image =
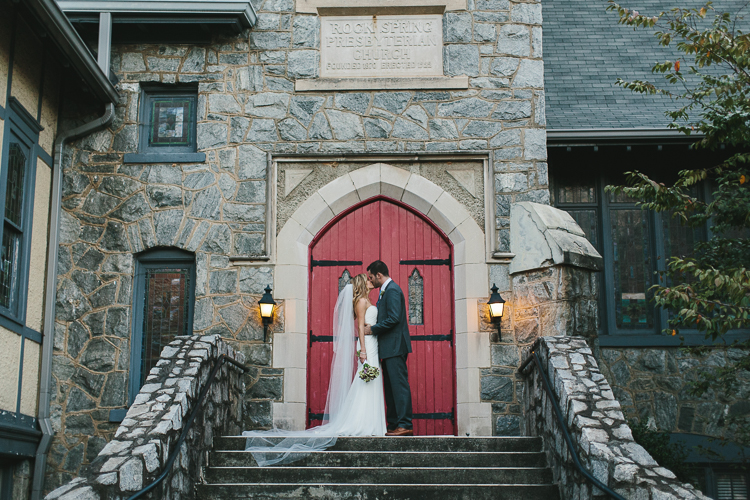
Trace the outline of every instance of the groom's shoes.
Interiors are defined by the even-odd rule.
[[[414,436],[413,429],[408,429],[400,427],[399,427],[395,429],[386,433],[386,436],[393,436],[397,437],[406,436]]]

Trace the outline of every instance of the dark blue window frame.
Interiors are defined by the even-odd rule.
[[[663,231],[666,214],[644,211],[634,203],[613,201],[604,190],[605,185],[623,183],[622,170],[606,166],[613,159],[603,147],[598,153],[585,152],[578,155],[562,148],[553,148],[553,156],[550,160],[550,187],[553,206],[571,213],[584,210],[594,210],[597,229],[595,235],[588,235],[589,239],[604,258],[604,270],[599,275],[599,328],[598,335],[599,345],[603,347],[670,347],[705,345],[714,345],[714,342],[696,329],[681,329],[678,336],[665,335],[662,331],[668,327],[668,312],[653,305],[648,294],[649,305],[653,312],[653,327],[641,330],[624,328],[617,325],[615,315],[615,299],[613,291],[615,280],[613,238],[611,232],[611,210],[634,209],[643,213],[648,225],[648,238],[650,246],[648,272],[664,271],[669,257],[666,247],[666,239]],[[558,200],[558,186],[572,179],[586,180],[595,188],[596,200],[588,203],[563,203]],[[627,170],[640,170],[648,174],[661,173],[658,162],[650,161],[637,162],[638,155],[634,146],[633,151],[628,153],[633,159]],[[736,340],[748,339],[749,333],[743,330],[730,332],[723,336],[722,341],[730,344]],[[704,182],[698,195],[706,200],[710,200],[712,188]],[[709,226],[699,230],[701,238],[710,238],[712,234]],[[572,162],[578,166],[574,171],[565,168]],[[656,284],[657,277],[653,275],[650,285]],[[684,168],[685,163],[678,163],[679,169]],[[569,159],[562,160],[565,154],[569,154]],[[569,149],[581,151],[584,147]],[[649,146],[655,150],[657,146]]]
[[[193,85],[177,85],[143,84],[141,88],[139,114],[139,128],[138,153],[129,153],[124,155],[123,163],[196,162],[205,162],[205,153],[197,152],[197,108],[198,102],[197,87]],[[187,138],[187,143],[171,146],[155,146],[149,145],[149,137],[153,127],[154,101],[160,98],[179,99],[192,103],[189,107]]]
[[[21,235],[17,274],[12,277],[11,302],[8,308],[0,303],[0,324],[10,330],[36,341],[40,341],[40,333],[25,327],[30,260],[37,159],[40,147],[38,145],[39,134],[43,128],[29,112],[15,98],[11,97],[6,108],[4,135],[2,147],[2,164],[0,168],[0,207],[4,214],[7,189],[8,164],[11,142],[16,142],[27,156],[22,190],[23,196],[21,211],[21,224],[15,228]],[[0,224],[0,242],[5,230],[5,224]]]
[[[191,253],[177,249],[167,248],[150,250],[136,256],[135,275],[133,291],[133,312],[128,400],[128,405],[132,404],[140,389],[143,376],[141,372],[141,366],[143,351],[143,339],[144,311],[146,304],[146,274],[149,269],[187,269],[189,274],[189,280],[187,306],[188,317],[185,328],[187,334],[192,334],[192,330],[195,296],[195,256]],[[109,420],[116,420],[111,415]]]
[[[12,491],[13,475],[13,463],[9,461],[5,463],[0,457],[0,499],[4,500],[11,498]]]

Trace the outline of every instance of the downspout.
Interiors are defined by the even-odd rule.
[[[39,398],[38,421],[43,435],[37,448],[32,485],[32,500],[42,500],[47,456],[54,434],[50,418],[51,382],[55,327],[56,292],[60,217],[62,190],[62,157],[65,143],[105,128],[111,123],[114,117],[114,103],[107,103],[105,111],[102,116],[79,127],[59,135],[56,140],[54,152],[51,209],[48,247],[44,325]]]

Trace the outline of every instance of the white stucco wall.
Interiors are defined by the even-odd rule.
[[[4,328],[0,327],[0,382],[0,410],[16,411],[18,388],[18,379],[20,358],[21,336]]]
[[[37,163],[36,182],[34,204],[29,275],[29,284],[27,298],[27,318],[26,323],[28,327],[41,333],[43,326],[44,296],[45,288],[49,216],[49,210],[51,179],[51,169],[40,158]]]

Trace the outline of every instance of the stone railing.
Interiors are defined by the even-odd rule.
[[[583,466],[605,485],[626,499],[658,500],[709,499],[690,485],[681,483],[670,470],[660,466],[645,450],[633,440],[632,433],[606,379],[602,374],[592,353],[584,339],[575,337],[541,337],[532,348],[539,356],[541,363],[551,382],[552,390],[559,403],[575,448]],[[553,468],[555,481],[559,484],[562,498],[574,498],[584,500],[609,497],[584,478],[575,468],[550,400],[544,390],[542,378],[533,361],[526,367],[525,404],[524,412],[529,433],[543,438],[548,459]]]
[[[181,336],[165,347],[157,364],[150,372],[145,383],[118,429],[113,440],[106,445],[92,463],[85,477],[78,478],[50,493],[45,500],[90,500],[126,498],[148,485],[161,473],[183,429],[183,419],[187,419],[220,356],[225,354],[240,363],[244,363],[244,356],[230,347],[218,336]],[[218,373],[189,432],[169,475],[146,498],[179,498],[186,500],[194,499],[194,484],[200,476],[206,453],[211,447],[215,435],[240,433],[243,386],[242,371],[226,362]]]

